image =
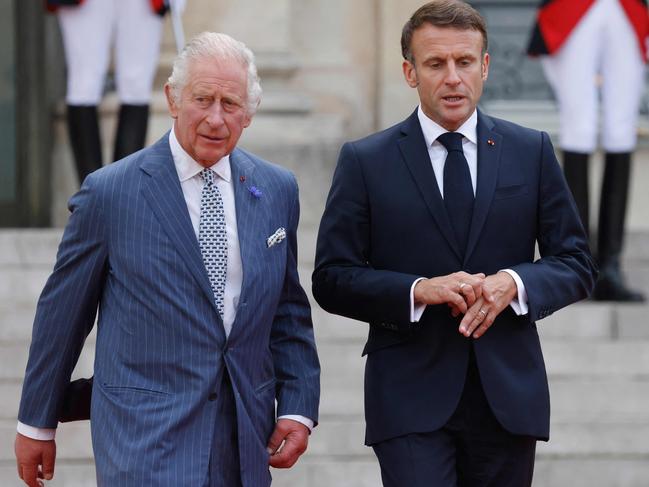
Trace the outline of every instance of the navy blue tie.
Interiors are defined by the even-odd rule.
[[[446,148],[448,152],[444,167],[443,184],[445,206],[463,256],[465,255],[474,204],[474,196],[469,167],[462,148],[462,134],[455,132],[448,132],[438,137],[438,141]]]

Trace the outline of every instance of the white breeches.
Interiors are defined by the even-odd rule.
[[[597,148],[598,118],[601,100],[602,121],[601,126],[601,144],[606,152],[630,152],[635,148],[639,107],[644,87],[644,64],[636,35],[618,0],[597,0],[574,30],[559,51],[551,56],[543,56],[542,63],[547,78],[554,91],[558,102],[560,115],[560,146],[563,150],[586,153],[591,153]]]
[[[151,9],[149,0],[86,0],[80,6],[70,7],[61,7],[58,12],[58,17],[61,28],[67,66],[67,103],[73,105],[97,105],[101,99],[105,77],[109,64],[111,45],[115,48],[114,60],[118,95],[121,103],[132,104],[149,104],[153,81],[158,63],[162,26],[162,18]]]

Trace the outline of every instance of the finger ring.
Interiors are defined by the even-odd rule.
[[[458,287],[459,285],[459,290],[461,291],[463,287],[467,285],[467,284],[463,282],[459,282]]]
[[[487,312],[482,309],[480,309],[479,312],[480,313],[483,315],[483,318],[487,316]]]

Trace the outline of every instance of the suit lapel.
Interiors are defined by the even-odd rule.
[[[262,238],[266,226],[259,220],[261,201],[251,193],[250,188],[254,187],[261,188],[260,184],[255,179],[255,165],[248,155],[239,149],[235,149],[230,156],[231,171],[234,190],[237,227],[243,275],[239,307],[231,333],[235,332],[239,312],[246,304],[246,292],[251,276],[250,267],[258,258],[255,254],[255,248],[256,239]]]
[[[496,186],[502,147],[502,136],[492,130],[494,125],[489,117],[478,111],[477,140],[477,183],[475,204],[466,252],[465,263],[469,258],[476,245],[485,222],[491,205]]]
[[[167,133],[151,148],[151,152],[142,163],[141,169],[151,177],[143,184],[142,191],[151,208],[170,239],[173,243],[202,290],[206,294],[213,306],[219,321],[222,322],[215,303],[214,296],[204,264],[198,243],[189,215],[169,146]]]
[[[444,203],[439,190],[419,121],[416,109],[413,114],[403,122],[401,129],[405,136],[398,141],[403,158],[428,208],[444,236],[458,257],[462,258]]]

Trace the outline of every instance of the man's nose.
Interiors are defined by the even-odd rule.
[[[206,120],[210,126],[217,127],[223,124],[223,110],[221,104],[217,102],[212,104],[209,109],[206,118]]]
[[[447,71],[445,79],[446,84],[452,85],[456,85],[460,83],[461,79],[458,74],[456,67],[454,63],[450,62],[447,67]]]

